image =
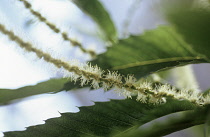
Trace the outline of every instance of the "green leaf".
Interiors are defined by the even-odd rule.
[[[57,92],[65,90],[68,90],[76,88],[81,88],[81,87],[78,83],[70,82],[70,80],[65,78],[60,78],[62,79],[51,79],[47,81],[36,84],[37,85],[23,87],[16,89],[0,89],[0,105],[5,105],[11,103],[11,101],[15,101],[14,100],[23,98],[28,97],[33,95],[37,95],[47,93]]]
[[[210,34],[210,26],[209,28],[210,20],[210,11],[209,4],[206,3],[205,5],[198,5],[191,7],[193,6],[188,5],[180,6],[182,7],[176,9],[172,9],[168,11],[166,11],[166,14],[167,18],[171,24],[173,24],[180,34],[182,34],[184,38],[187,42],[191,44],[191,45],[198,53],[203,54],[209,59],[210,57],[210,38],[209,40]]]
[[[117,32],[113,22],[112,21],[109,15],[109,14],[103,6],[98,0],[90,0],[92,1],[86,0],[73,0],[73,1],[79,8],[93,19],[98,25],[103,32],[105,36],[105,39],[109,41],[114,42],[117,40]]]
[[[70,137],[93,136],[108,136],[112,134],[120,133],[123,131],[131,129],[141,125],[147,122],[162,116],[172,113],[182,111],[195,109],[197,107],[192,104],[186,101],[181,101],[169,100],[166,104],[158,105],[160,106],[155,106],[151,104],[146,104],[136,101],[134,97],[133,99],[117,100],[112,100],[109,102],[96,102],[94,106],[90,106],[80,107],[80,112],[76,113],[61,113],[61,117],[57,118],[48,119],[44,125],[40,125],[28,127],[26,131],[5,132],[5,137],[35,137],[39,136],[44,137],[50,137],[54,136],[65,137],[70,136]]]
[[[199,108],[194,111],[187,111],[180,113],[182,114],[176,115],[174,114],[170,117],[166,119],[158,121],[155,121],[149,125],[145,127],[141,127],[137,129],[133,129],[128,131],[129,132],[124,132],[124,133],[117,136],[116,134],[115,137],[142,137],[140,136],[147,137],[161,137],[170,134],[174,132],[188,128],[196,125],[200,125],[205,123],[206,117],[208,113],[207,109],[203,108]],[[178,114],[177,112],[176,114]]]
[[[98,58],[92,61],[92,64],[96,64],[104,69],[116,70],[123,74],[129,74],[133,73],[137,77],[142,77],[157,71],[170,68],[176,66],[184,65],[193,63],[197,63],[206,62],[205,58],[201,55],[197,54],[190,46],[189,44],[185,42],[181,36],[171,27],[167,26],[161,26],[156,29],[147,31],[143,34],[138,36],[130,36],[129,38],[121,40],[114,46],[109,48],[106,53],[99,55]]]

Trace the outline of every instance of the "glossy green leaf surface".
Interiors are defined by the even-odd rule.
[[[26,131],[20,131],[8,132],[4,133],[6,137],[10,137],[14,136],[19,137],[35,137],[39,136],[46,137],[57,137],[55,136],[64,137],[70,137],[93,136],[108,136],[121,133],[122,131],[129,130],[133,129],[147,122],[162,116],[172,113],[182,111],[195,109],[194,105],[186,101],[180,101],[170,100],[165,104],[160,105],[156,106],[151,104],[146,104],[136,101],[134,97],[133,99],[117,100],[112,100],[109,102],[96,102],[94,106],[90,106],[80,107],[80,111],[77,113],[62,113],[60,118],[53,118],[45,121],[47,122],[42,125],[28,127]]]
[[[203,56],[199,54],[194,50],[192,48],[189,44],[184,41],[181,35],[175,31],[175,29],[169,26],[161,26],[156,29],[147,31],[145,33],[138,36],[131,36],[126,39],[120,40],[119,43],[114,46],[109,48],[106,53],[99,55],[97,59],[92,61],[93,64],[96,64],[104,69],[114,70],[118,71],[123,74],[134,74],[137,78],[145,76],[157,71],[170,68],[177,66],[195,63],[207,62]]]
[[[205,55],[209,60],[210,56],[210,38],[209,40],[210,34],[210,26],[209,28],[210,20],[210,9],[208,8],[206,8],[210,5],[208,4],[205,6],[197,6],[191,7],[188,5],[181,8],[178,9],[180,10],[172,10],[171,12],[167,13],[167,17],[170,23],[175,26],[175,27],[178,31],[191,46],[191,47],[199,53]]]
[[[141,127],[137,129],[133,129],[125,133],[124,131],[124,133],[117,136],[115,137],[151,137],[155,136],[156,137],[161,137],[170,134],[174,132],[188,128],[196,125],[200,125],[205,123],[207,113],[206,109],[202,108],[192,111],[187,111],[180,113],[173,114],[169,117],[164,120],[154,121],[150,125],[143,127]]]
[[[33,95],[37,95],[46,93],[50,93],[57,92],[65,90],[70,90],[75,88],[79,88],[81,87],[78,83],[70,82],[70,80],[65,78],[60,78],[62,79],[51,79],[47,81],[42,82],[35,85],[34,85],[23,87],[16,89],[0,89],[0,105],[5,105],[11,103],[11,101],[15,101],[14,100],[23,98],[28,97]]]

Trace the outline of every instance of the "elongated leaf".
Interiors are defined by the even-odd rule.
[[[129,74],[133,73],[137,77],[141,77],[160,70],[170,68],[176,66],[194,63],[206,62],[203,56],[197,53],[191,48],[189,44],[185,42],[181,36],[171,27],[167,26],[162,26],[156,29],[147,31],[143,34],[138,36],[130,36],[129,38],[121,40],[119,42],[116,46],[110,47],[106,53],[99,55],[97,59],[92,61],[92,63],[97,65],[105,69],[116,70],[124,74]]]
[[[129,131],[126,133],[124,132],[123,134],[115,135],[115,137],[153,137],[153,136],[157,137],[161,137],[177,131],[185,129],[196,125],[200,125],[205,123],[206,117],[208,111],[204,108],[200,109],[198,109],[194,111],[189,111],[183,112],[183,113],[178,115],[174,115],[164,120],[160,121],[156,121],[152,123],[146,127],[141,127],[137,129],[133,129]]]
[[[209,60],[210,56],[210,38],[209,40],[210,34],[210,26],[209,28],[210,20],[210,11],[209,4],[206,3],[205,5],[201,6],[201,5],[197,7],[198,6],[191,7],[190,5],[186,5],[179,7],[181,8],[176,9],[166,12],[168,20],[173,24],[180,34],[182,34],[184,38],[187,42],[191,44],[191,45],[195,50],[201,54],[204,54]]]
[[[108,13],[101,3],[97,0],[73,0],[74,3],[83,11],[93,19],[98,25],[104,33],[106,40],[113,42],[117,40],[117,32],[113,23]]]
[[[150,104],[146,104],[138,102],[134,99],[128,99],[124,100],[112,100],[109,102],[96,102],[94,106],[84,107],[80,107],[80,112],[76,113],[62,113],[60,118],[53,118],[46,121],[45,125],[31,126],[25,131],[6,132],[4,137],[13,137],[11,136],[20,137],[35,137],[39,136],[46,137],[50,137],[54,136],[65,137],[69,136],[70,137],[93,136],[108,136],[113,133],[119,133],[130,128],[135,128],[143,124],[148,121],[150,121],[158,117],[172,113],[187,110],[191,110],[195,108],[194,105],[186,101],[180,101],[170,100],[165,104],[160,105],[156,106]],[[148,115],[153,115],[149,119]],[[142,120],[146,117],[147,120]]]
[[[37,84],[32,86],[28,86],[16,89],[0,89],[0,105],[5,105],[9,103],[11,103],[11,101],[15,101],[14,100],[23,98],[28,97],[33,95],[37,95],[47,93],[57,92],[65,90],[68,90],[76,88],[81,88],[81,87],[78,83],[70,82],[70,80],[65,78],[60,78],[62,79],[51,79],[47,81],[43,82]]]

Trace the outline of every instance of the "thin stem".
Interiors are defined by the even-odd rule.
[[[38,12],[32,9],[32,5],[28,2],[25,0],[18,0],[24,3],[25,8],[29,10],[31,13],[32,14],[39,19],[39,21],[43,22],[44,23],[52,30],[56,33],[61,34],[62,38],[67,41],[68,41],[74,46],[80,47],[79,48],[82,52],[90,54],[93,58],[94,56],[95,58],[96,54],[95,52],[91,50],[87,50],[84,48],[83,47],[81,43],[73,39],[69,38],[67,33],[66,32],[62,32],[57,26],[50,22]]]

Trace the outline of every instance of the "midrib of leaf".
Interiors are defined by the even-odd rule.
[[[174,58],[169,58],[159,59],[146,61],[142,61],[128,64],[119,66],[116,66],[110,69],[115,70],[117,70],[129,68],[134,67],[153,64],[165,63],[175,61],[185,61],[200,60],[205,60],[205,58],[203,57],[172,57]]]
[[[196,60],[200,60],[202,59],[207,61],[208,60],[206,56],[202,54],[202,55],[194,51],[190,46],[186,45],[186,44],[183,40],[176,36],[176,34],[174,34],[174,32],[168,29],[169,30],[163,30],[169,33],[168,34],[172,36],[174,39],[175,40],[181,44],[178,46],[181,46],[188,51],[195,55],[200,55],[202,56],[192,57],[177,57],[169,58],[159,59],[144,61],[137,62],[124,65],[118,66],[116,66],[110,69],[116,70],[125,69],[127,68],[140,66],[154,64],[170,62],[175,61],[184,61],[182,60],[187,61]]]
[[[195,50],[193,47],[193,45],[189,44],[191,43],[185,44],[184,40],[185,42],[184,37],[182,40],[180,36],[179,38],[175,33],[176,32],[166,30],[168,33],[169,34],[176,40],[180,43],[180,47],[181,46],[186,49],[186,50],[191,52],[191,53],[195,55],[200,55],[197,57],[201,56],[199,57],[203,59],[207,62],[210,62],[210,60],[207,56],[196,51]],[[179,35],[183,37],[183,35],[181,34]]]
[[[173,67],[196,63],[206,63],[210,60],[204,55],[194,50],[190,44],[185,41],[181,34],[178,33],[173,26],[160,26],[153,30],[149,30],[138,36],[131,36],[128,38],[120,40],[115,46],[108,48],[107,52],[99,55],[97,59],[94,60],[90,63],[95,64],[104,69],[115,70],[124,75],[133,73],[136,78],[140,78],[155,72],[162,70],[173,68]]]

